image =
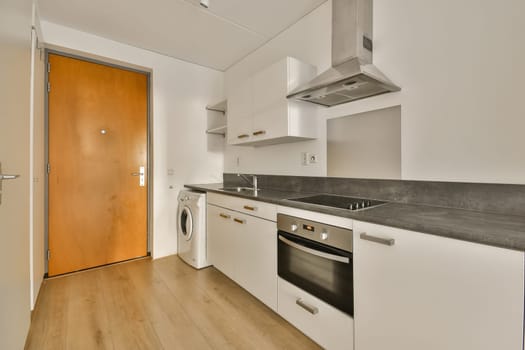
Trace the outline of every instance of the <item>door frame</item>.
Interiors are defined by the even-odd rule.
[[[146,219],[147,225],[147,256],[151,256],[152,244],[152,226],[153,222],[152,218],[153,188],[153,139],[152,116],[152,96],[151,71],[146,69],[140,69],[130,63],[128,67],[124,62],[115,63],[115,60],[98,56],[94,58],[82,53],[73,53],[56,49],[45,48],[45,65],[44,94],[45,98],[44,105],[44,143],[45,147],[44,152],[44,163],[46,167],[49,162],[49,93],[48,89],[49,73],[49,54],[53,54],[120,69],[135,72],[146,75],[147,81],[147,189],[148,193],[147,198],[147,215]],[[49,230],[49,172],[45,169],[44,202],[44,238],[45,278],[49,277],[48,272]]]

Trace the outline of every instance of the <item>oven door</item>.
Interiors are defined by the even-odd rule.
[[[353,266],[352,253],[328,246],[282,231],[278,231],[278,275],[282,278],[353,317]]]

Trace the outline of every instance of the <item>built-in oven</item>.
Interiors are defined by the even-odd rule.
[[[279,213],[277,218],[278,236],[278,276],[285,280],[353,317],[353,268],[352,245],[352,230]]]

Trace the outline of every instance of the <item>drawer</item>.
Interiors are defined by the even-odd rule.
[[[207,194],[207,203],[233,210],[276,222],[277,205],[238,197],[215,193],[211,192]]]
[[[289,322],[309,337],[327,350],[338,349],[352,350],[354,347],[354,323],[353,318],[335,308],[321,300],[307,293],[301,289],[278,277],[278,313]],[[304,304],[318,309],[317,313],[313,314],[297,304],[298,299]]]

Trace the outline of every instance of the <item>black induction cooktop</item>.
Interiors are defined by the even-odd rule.
[[[314,204],[337,208],[352,210],[359,210],[366,209],[386,203],[381,201],[373,200],[362,198],[348,197],[344,196],[334,195],[320,194],[322,195],[316,195],[298,198],[290,198],[289,200],[298,202]]]

